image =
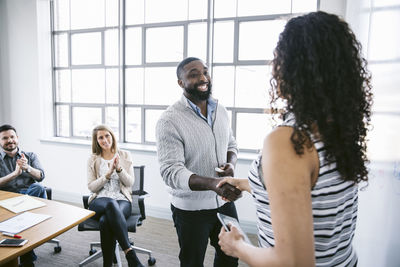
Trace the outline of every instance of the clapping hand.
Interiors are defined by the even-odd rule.
[[[21,157],[22,158],[17,159],[16,163],[17,163],[16,168],[16,170],[18,166],[20,170],[20,171],[28,169],[28,161],[24,154],[22,152]]]

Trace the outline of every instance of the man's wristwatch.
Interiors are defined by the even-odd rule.
[[[29,164],[26,170],[27,173],[30,173],[32,170],[32,168]]]

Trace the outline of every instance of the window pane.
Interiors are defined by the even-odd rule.
[[[188,0],[146,0],[145,17],[145,23],[157,22],[178,21],[187,20],[188,12]]]
[[[219,22],[215,23],[214,28],[214,55],[213,55],[215,63],[233,62],[233,52],[234,30],[234,21],[225,21],[223,22]]]
[[[262,148],[264,138],[272,129],[272,124],[269,115],[265,114],[247,113],[237,113],[237,124],[236,137],[239,147],[245,149],[261,150]]]
[[[55,70],[56,86],[56,101],[59,102],[70,102],[71,100],[71,81],[70,70],[57,70],[56,72]]]
[[[271,70],[269,66],[238,66],[236,69],[236,82],[235,103],[235,107],[240,107],[265,108],[269,106],[269,97],[268,88],[270,87],[269,82]]]
[[[399,1],[397,0],[381,0],[377,1],[373,1],[373,6],[376,7],[380,7],[397,6],[398,8],[399,4]]]
[[[68,30],[70,25],[69,18],[69,8],[70,8],[69,4],[69,0],[54,0],[54,29],[57,30]]]
[[[84,69],[82,70],[72,70],[72,84],[73,102],[88,103],[105,103],[105,84],[104,69]]]
[[[141,109],[139,108],[126,108],[126,140],[129,142],[140,143],[141,141],[141,126],[142,128],[141,121]]]
[[[56,34],[58,35],[54,35],[54,46],[55,52],[54,50],[55,58],[55,66],[58,67],[67,67],[69,63],[68,62],[68,35],[66,34]]]
[[[127,25],[140,24],[144,23],[144,0],[126,0],[126,12],[125,10],[126,18],[126,23]]]
[[[273,52],[277,44],[279,34],[283,31],[286,21],[280,20],[274,20],[270,21],[264,21],[244,22],[240,23],[239,28],[239,60],[266,60],[273,59]],[[263,33],[261,34],[253,34],[255,33]]]
[[[373,110],[383,112],[400,112],[400,90],[397,88],[400,83],[400,63],[397,64],[378,64],[370,65],[369,68],[373,75],[372,78],[374,97]]]
[[[119,131],[119,108],[117,107],[106,107],[105,110],[105,124],[109,126],[112,130],[114,133],[117,140],[117,142],[120,138]]]
[[[179,99],[182,93],[182,90],[177,83],[177,79],[175,69],[175,67],[167,67],[163,68],[145,68],[145,104],[166,105],[172,104]]]
[[[71,45],[72,61],[72,65],[79,65],[98,64],[102,63],[101,59],[102,47],[101,32],[95,32],[93,33],[85,33],[75,34],[71,35]]]
[[[236,0],[215,0],[214,3],[214,16],[215,18],[234,17],[236,16]]]
[[[398,138],[400,129],[400,116],[395,116],[383,114],[376,114],[372,116],[371,124],[373,125],[373,129],[369,132],[368,137],[369,141],[368,146],[368,155],[370,160],[373,161],[387,162],[400,161],[400,139]]]
[[[143,98],[144,80],[144,73],[143,68],[128,68],[125,73],[126,85],[125,83],[126,91],[126,102],[129,104],[144,104]]]
[[[317,11],[317,0],[293,0],[292,3],[292,13],[304,13],[308,12]]]
[[[146,34],[146,62],[177,62],[183,60],[183,26],[177,27],[171,27],[151,28],[147,29]]]
[[[394,9],[396,10],[381,11],[372,13],[372,17],[371,30],[369,41],[370,41],[369,52],[369,60],[381,60],[400,59],[400,35],[398,34],[400,22],[400,9]]]
[[[105,18],[106,22],[106,26],[118,26],[119,24],[118,17],[119,11],[119,7],[118,0],[105,0],[106,2],[106,16]]]
[[[156,124],[159,118],[164,111],[165,110],[146,110],[145,115],[146,126],[145,129],[145,141],[148,142],[156,142],[155,133]]]
[[[238,0],[238,16],[253,16],[257,15],[276,14],[291,13],[291,0],[270,1],[250,0]]]
[[[213,83],[212,92],[213,96],[217,99],[226,107],[234,107],[234,89],[235,75],[233,66],[219,66],[213,68],[213,80],[212,78]]]
[[[201,0],[189,0],[189,20],[200,19],[206,19],[207,17],[207,7],[208,9],[207,1]]]
[[[114,65],[114,66],[118,65],[119,59],[119,43],[118,30],[108,30],[106,31],[105,32],[105,65]]]
[[[57,105],[56,109],[57,123],[57,131],[56,135],[58,136],[69,137],[70,134],[69,133],[70,130],[69,125],[69,106],[65,105]]]
[[[102,113],[101,108],[74,107],[73,110],[73,135],[75,136],[79,136],[91,138],[92,131],[94,127],[100,124],[102,124]]]
[[[127,65],[140,65],[142,62],[142,28],[128,28],[126,31],[126,45],[125,49],[126,51],[126,55],[125,59]]]
[[[104,0],[71,0],[71,29],[81,29],[88,28],[105,27],[105,19]]]
[[[207,24],[205,23],[193,23],[188,25],[188,54],[189,58],[190,56],[197,57],[205,61],[206,61],[207,53]]]
[[[115,104],[119,103],[119,73],[118,69],[114,68],[116,69],[106,69],[106,103]]]

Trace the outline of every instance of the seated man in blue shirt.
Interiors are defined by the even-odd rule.
[[[44,187],[40,184],[38,182],[42,181],[45,177],[44,172],[36,155],[32,152],[25,152],[18,148],[18,137],[15,128],[10,125],[2,125],[0,128],[0,190],[14,192],[44,198],[46,198],[46,192]],[[22,255],[20,259],[21,266],[34,266],[33,261],[36,261],[36,256],[32,250],[26,254]]]

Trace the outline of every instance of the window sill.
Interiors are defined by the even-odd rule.
[[[54,144],[69,145],[78,146],[91,147],[91,140],[77,139],[73,138],[59,137],[50,137],[46,138],[41,138],[39,142],[46,144]],[[119,148],[131,151],[149,152],[156,153],[157,151],[155,145],[131,144],[133,143],[118,143]],[[238,158],[239,161],[252,161],[257,158],[258,153],[244,152],[239,151]]]

